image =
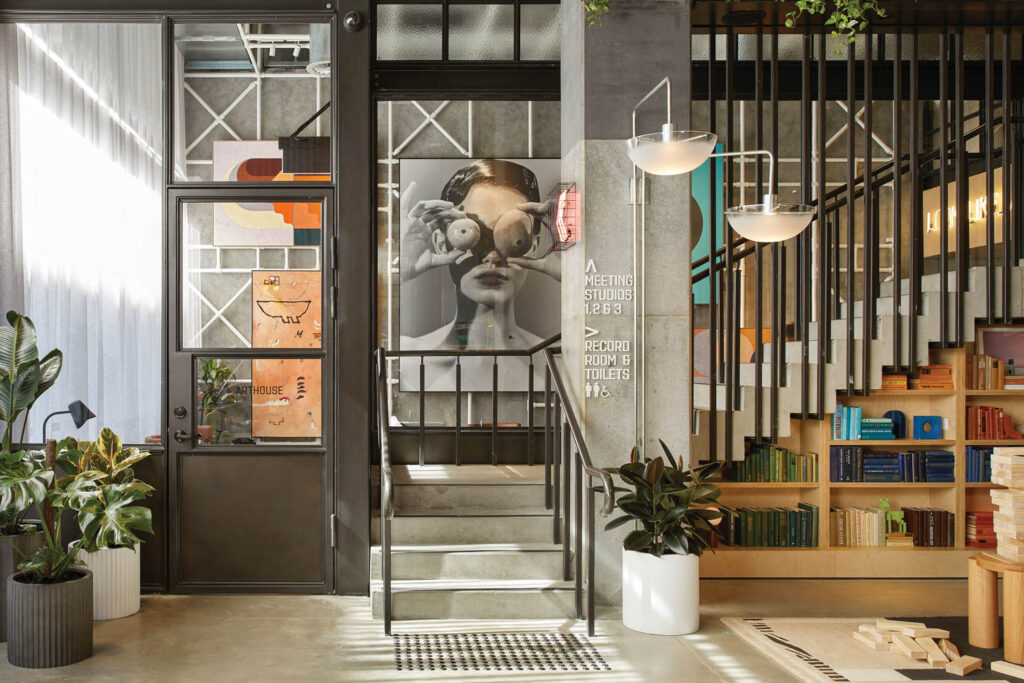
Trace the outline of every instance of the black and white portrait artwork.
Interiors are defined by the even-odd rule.
[[[560,330],[561,260],[551,228],[547,200],[560,179],[560,160],[543,159],[408,159],[400,161],[401,230],[400,348],[404,350],[528,349]],[[462,360],[461,379],[463,391],[491,391],[494,359],[486,357]],[[428,391],[455,391],[455,364],[451,358],[426,358],[425,387]],[[528,362],[521,358],[500,358],[499,363],[499,391],[526,391],[528,381]],[[406,358],[401,365],[400,390],[419,389],[419,358]],[[539,357],[536,361],[538,372],[544,365]]]

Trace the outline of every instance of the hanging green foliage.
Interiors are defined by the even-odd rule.
[[[879,0],[777,0],[775,1],[793,5],[793,9],[786,14],[786,26],[793,28],[798,18],[803,14],[828,16],[824,23],[832,28],[833,35],[845,36],[849,42],[854,42],[857,32],[862,32],[869,26],[869,21],[873,16],[882,17],[886,16],[885,11],[879,4]],[[602,16],[609,11],[613,0],[582,0],[589,25],[599,24]]]

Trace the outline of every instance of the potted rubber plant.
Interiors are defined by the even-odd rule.
[[[65,545],[62,539],[62,510],[73,509],[87,481],[73,481],[65,488],[56,483],[56,441],[47,441],[45,453],[24,451],[18,465],[0,469],[0,498],[20,513],[22,507],[33,509],[42,521],[43,544],[18,564],[18,572],[7,578],[7,659],[15,667],[44,668],[64,666],[89,657],[93,650],[92,611],[92,574],[75,560],[78,541]]]
[[[69,437],[60,442],[57,460],[62,470],[68,474],[59,481],[59,486],[75,492],[73,502],[82,536],[77,542],[77,557],[93,574],[93,619],[98,620],[116,619],[136,613],[140,607],[140,540],[135,532],[153,533],[151,511],[146,507],[134,504],[152,494],[153,487],[135,478],[133,466],[151,455],[148,451],[124,447],[121,438],[108,428],[103,428],[95,441],[78,441]]]
[[[619,477],[628,487],[615,504],[624,514],[607,523],[606,530],[632,523],[636,526],[623,540],[622,590],[623,624],[632,630],[659,635],[681,635],[695,632],[699,626],[699,557],[711,544],[711,535],[722,536],[716,526],[723,516],[733,512],[718,502],[721,492],[719,487],[706,481],[720,470],[721,462],[716,462],[685,470],[681,459],[676,460],[665,444],[660,442],[666,457],[645,458],[634,448],[629,462],[617,468],[607,468],[608,472]]]
[[[62,353],[56,349],[39,358],[35,327],[29,318],[14,311],[6,313],[7,324],[0,328],[0,420],[4,425],[0,446],[0,469],[16,477],[24,466],[23,460],[27,454],[22,448],[27,413],[43,393],[53,386],[62,368]],[[44,535],[38,524],[28,523],[26,519],[31,507],[25,503],[30,492],[21,487],[16,487],[0,496],[0,642],[7,640],[6,627],[7,598],[6,593],[7,579],[17,571],[17,564],[43,544]],[[13,438],[18,428],[18,439]]]

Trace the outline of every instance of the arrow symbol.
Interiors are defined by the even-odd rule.
[[[585,338],[589,338],[598,334],[599,334],[599,330],[588,327],[585,326]]]
[[[585,269],[585,273],[596,273],[597,271],[596,266],[593,259],[589,259]]]

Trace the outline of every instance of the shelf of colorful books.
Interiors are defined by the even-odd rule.
[[[936,489],[953,488],[958,485],[953,482],[831,482],[829,486],[833,489],[840,489],[844,488],[855,489],[895,488]]]
[[[884,439],[880,440],[834,440],[829,442],[830,445],[869,446],[915,446],[923,448],[931,446],[948,446],[955,445],[956,441],[952,439],[931,440],[917,439]]]
[[[1024,440],[987,440],[969,439],[965,441],[966,445],[985,446],[1020,446],[1024,447]]]
[[[955,397],[956,391],[952,389],[878,389],[869,391],[869,398],[885,397],[889,398],[894,397],[904,398],[911,397]],[[844,396],[842,400],[846,400],[858,397]]]
[[[1024,397],[1024,386],[1022,389],[1014,390],[981,390],[969,389],[965,390],[965,395],[969,397],[974,396],[1001,397]]]
[[[708,481],[718,486],[722,489],[810,489],[816,489],[821,485],[817,482],[745,482],[723,481]]]

